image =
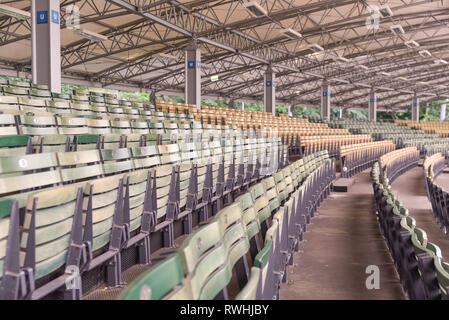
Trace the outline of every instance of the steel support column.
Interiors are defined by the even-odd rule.
[[[413,96],[412,107],[412,120],[416,122],[419,122],[419,99],[415,92],[414,98]]]
[[[330,120],[330,116],[331,112],[330,107],[330,99],[331,97],[330,86],[326,80],[322,82],[321,91],[321,117],[324,119]]]
[[[185,56],[185,99],[187,104],[192,104],[197,106],[197,108],[201,108],[201,53],[195,41],[193,41],[186,47]]]
[[[61,93],[61,65],[60,22],[60,9],[58,0],[32,0],[32,7],[31,11],[32,23],[32,75],[33,83],[39,85],[44,85],[48,86],[51,92]]]
[[[272,114],[275,115],[275,93],[276,81],[275,74],[272,69],[270,65],[265,73],[264,80],[264,89],[265,87],[264,94],[264,111]]]
[[[368,120],[376,122],[377,120],[377,99],[375,90],[372,88],[369,95],[369,114]]]

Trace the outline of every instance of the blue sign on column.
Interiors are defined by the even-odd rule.
[[[328,94],[325,90],[323,93],[323,97],[327,97]]]
[[[371,103],[375,102],[375,99],[374,98],[370,98],[370,102],[373,102]]]
[[[51,14],[52,22],[59,25],[59,12],[55,10],[51,10]]]
[[[271,81],[267,81],[266,84],[267,87],[271,87],[272,84]]]
[[[47,24],[48,22],[48,11],[38,11],[37,14],[37,24]]]
[[[188,68],[190,69],[194,69],[195,67],[195,61],[188,61]]]

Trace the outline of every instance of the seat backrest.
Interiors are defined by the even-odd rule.
[[[68,183],[79,181],[82,181],[86,179],[91,179],[103,176],[104,172],[101,156],[99,150],[85,150],[87,151],[69,152],[58,152],[57,155],[58,161],[61,168],[60,170],[63,182]]]
[[[228,261],[227,248],[224,242],[220,241],[222,238],[220,222],[216,220],[201,228],[187,238],[179,250],[184,271],[191,286],[193,299],[211,300],[227,285],[231,276],[231,271],[228,265]]]
[[[269,202],[269,206],[271,213],[275,212],[279,209],[280,205],[280,200],[281,200],[278,194],[274,177],[271,177],[264,179],[262,183],[263,183],[265,191],[265,196]]]
[[[135,147],[131,148],[132,158],[133,158],[134,166],[136,170],[143,169],[148,169],[161,164],[159,156],[159,150],[157,146],[147,146],[145,147]]]
[[[43,154],[36,154],[19,156],[3,157],[0,158],[0,197],[10,196],[14,195],[17,199],[20,207],[25,207],[27,199],[27,191],[53,186],[61,182],[61,177],[59,171],[55,170],[58,165],[57,157],[55,153],[45,153]]]
[[[77,205],[77,199],[81,207],[82,194],[76,185],[69,185],[38,192],[30,195],[26,209],[21,245],[21,265],[27,267],[35,267],[35,279],[39,279],[49,274],[63,266],[65,264],[71,237],[73,218],[76,210],[82,210]],[[30,235],[35,234],[34,238]]]
[[[127,148],[123,148],[119,149],[106,149],[100,150],[100,153],[103,164],[104,174],[107,175],[122,173],[131,171],[134,169],[133,162],[131,154],[131,150]]]
[[[95,251],[102,248],[110,242],[111,235],[114,218],[115,209],[121,200],[120,200],[118,192],[123,175],[114,175],[104,178],[90,180],[85,184],[84,193],[85,198],[83,208],[85,215],[90,214],[89,210],[90,210],[89,202],[91,201],[92,226],[88,225],[84,226],[87,228],[92,228],[92,239],[87,239],[88,241],[92,241],[92,250]]]

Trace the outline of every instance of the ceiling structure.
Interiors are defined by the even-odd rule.
[[[259,17],[252,16],[244,6],[249,0],[234,1],[229,0],[61,0],[61,62],[64,75],[101,83],[103,87],[125,85],[150,90],[184,92],[184,50],[191,41],[196,41],[202,53],[202,94],[234,100],[264,101],[264,74],[269,64],[276,73],[276,104],[319,106],[321,97],[320,90],[324,78],[331,84],[332,106],[367,108],[369,93],[372,87],[376,89],[378,108],[399,109],[411,107],[412,96],[416,93],[422,102],[449,98],[449,0],[391,0],[385,1],[327,0],[252,0],[263,8],[264,13]],[[22,71],[31,70],[31,21],[0,14],[0,65]],[[82,37],[68,27],[73,20],[74,5],[79,9],[81,27],[106,36],[107,40],[96,42]],[[30,1],[2,1],[4,4],[30,12]],[[385,6],[392,11],[381,16],[369,8]],[[289,28],[301,34],[291,38],[284,35],[281,31]],[[395,34],[390,27],[399,25],[404,34]],[[315,52],[309,48],[311,44],[316,44],[324,50]]]

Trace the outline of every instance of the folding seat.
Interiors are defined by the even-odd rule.
[[[58,152],[57,157],[61,176],[63,183],[68,184],[76,183],[84,181],[88,179],[96,179],[104,176],[103,164],[99,150],[83,150],[85,151],[69,152]]]
[[[116,118],[121,118],[126,116],[124,112],[123,108],[115,106],[113,107],[108,106],[106,107],[107,109],[108,115],[113,117]]]
[[[233,189],[233,196],[238,195],[242,191],[246,190],[248,184],[245,180],[245,170],[246,164],[244,160],[243,139],[241,139],[241,132],[237,132],[234,142],[234,160],[233,158],[235,177]]]
[[[95,119],[87,119],[87,123],[89,131],[89,134],[96,134],[103,135],[112,134],[112,131],[109,120]]]
[[[148,120],[148,125],[150,129],[150,133],[163,135],[164,134],[166,133],[164,127],[163,123],[159,122],[154,122],[152,121],[156,121],[153,117],[149,122]]]
[[[19,111],[20,109],[19,104],[19,100],[17,97],[11,96],[0,96],[0,107],[2,112],[9,111],[7,110],[14,111]]]
[[[85,200],[83,205],[84,217],[85,218],[83,240],[91,245],[91,258],[84,270],[83,280],[98,274],[102,266],[106,266],[107,272],[106,276],[108,286],[115,287],[121,283],[121,249],[127,241],[128,230],[129,226],[124,225],[122,217],[123,213],[123,200],[124,196],[123,175],[113,175],[108,177],[90,180],[85,184],[84,193]],[[96,165],[76,169],[80,171],[90,171],[84,174],[90,176],[95,175],[101,172],[96,169]]]
[[[219,220],[215,220],[201,228],[186,239],[179,251],[186,276],[192,292],[192,296],[194,300],[228,300],[227,285],[231,278],[232,274],[230,269],[226,243],[222,239],[221,225]]]
[[[17,117],[13,114],[0,114],[0,136],[13,136],[19,134],[18,117]]]
[[[151,195],[151,210],[154,214],[155,218],[152,227],[151,232],[158,232],[161,236],[158,243],[164,247],[173,247],[174,237],[173,222],[179,212],[179,200],[178,196],[179,184],[177,180],[178,165],[181,159],[180,158],[178,145],[161,145],[158,146],[161,165],[152,170]]]
[[[62,116],[64,117],[56,117],[56,119],[58,127],[59,134],[66,135],[82,135],[89,134],[88,123],[87,119],[78,117]]]
[[[216,217],[215,220],[220,222],[220,231],[222,238],[227,250],[227,257],[224,268],[217,272],[230,277],[219,281],[223,281],[222,285],[223,289],[219,297],[226,299],[240,296],[241,300],[244,294],[240,294],[240,290],[244,291],[251,278],[256,278],[252,280],[255,284],[250,285],[255,296],[258,288],[258,282],[260,275],[260,271],[257,267],[251,270],[257,274],[249,276],[247,254],[249,253],[250,245],[247,235],[247,231],[242,220],[242,212],[238,203],[234,203],[219,212]],[[235,277],[226,270],[228,268],[235,273]],[[216,273],[212,276],[217,278],[221,276]],[[237,285],[233,288],[232,286],[236,281]],[[236,293],[235,287],[238,287],[238,293]],[[210,280],[208,285],[211,286]]]
[[[263,183],[260,183],[250,188],[249,192],[251,193],[254,204],[254,209],[256,213],[259,220],[260,227],[263,238],[266,232],[271,225],[271,218],[274,213],[276,213],[280,206],[278,201],[276,193],[276,198],[270,198],[273,194],[273,189],[268,192],[264,187]]]
[[[82,189],[75,185],[69,185],[38,192],[30,195],[26,210],[21,243],[21,260],[24,270],[30,270],[34,274],[27,279],[28,294],[27,298],[35,300],[44,298],[56,291],[62,292],[65,299],[81,299],[81,286],[74,285],[71,290],[65,285],[72,275],[67,272],[64,267],[70,267],[74,271],[82,270],[88,262],[88,245],[83,242],[82,228],[83,224],[82,215],[82,204],[83,198]]]
[[[66,94],[51,93],[51,95],[53,99],[53,101],[59,101],[57,102],[69,101],[69,103],[71,99],[70,95]]]
[[[71,105],[71,111],[73,115],[78,116],[95,116],[95,114],[88,103],[78,102],[72,102]]]
[[[179,212],[176,217],[176,220],[181,220],[183,225],[182,234],[191,234],[193,227],[193,212],[197,209],[199,192],[198,187],[198,172],[197,170],[198,154],[194,143],[186,143],[179,144],[180,158],[181,162],[177,170],[177,180],[179,180],[179,190],[175,190],[178,194],[179,208]],[[175,237],[179,235],[176,233]]]
[[[193,298],[189,287],[185,286],[183,283],[184,274],[179,253],[175,253],[154,266],[150,271],[143,274],[126,287],[124,291],[120,295],[117,299],[124,300],[190,300]]]
[[[55,101],[47,100],[46,103],[47,107],[47,111],[56,114],[70,114],[71,112],[71,103],[67,101]]]
[[[95,117],[104,117],[108,116],[108,111],[106,107],[102,104],[91,103],[89,106],[90,110]]]
[[[139,248],[139,258],[142,264],[149,263],[149,239],[141,238],[143,233],[150,234],[152,219],[150,207],[151,184],[151,169],[160,164],[159,152],[157,146],[149,146],[147,147],[139,147],[131,148],[133,160],[133,165],[136,171],[130,172],[125,175],[125,194],[124,217],[124,223],[129,225],[130,234],[135,233],[140,226],[140,232],[134,236],[139,238],[132,237],[127,243],[127,248],[139,242],[144,242],[145,247]]]
[[[166,120],[166,115],[162,112],[152,112],[152,116],[154,120],[154,121],[159,122],[164,122],[162,121]]]
[[[118,106],[119,104],[119,103],[118,99],[110,97],[105,97],[105,104],[111,106]]]
[[[128,121],[120,120],[114,120],[110,122],[111,124],[111,129],[113,134],[127,135],[133,133],[130,122]]]
[[[449,298],[449,264],[448,264],[438,257],[434,257],[434,265],[438,282],[440,293],[441,299],[444,300],[448,300]]]
[[[123,173],[131,171],[134,169],[132,157],[130,149],[126,148],[122,148],[118,149],[104,149],[100,150],[101,157],[103,164],[104,173],[106,176],[110,175],[114,175],[119,173]]]
[[[19,117],[20,121],[20,125],[21,133],[25,135],[33,136],[50,135],[57,135],[58,131],[57,127],[56,120],[53,116],[47,116],[33,115],[35,116],[27,115],[20,115]]]
[[[28,88],[10,87],[4,87],[4,91],[5,95],[10,96],[19,96],[17,97],[29,96],[29,90]]]
[[[139,119],[140,117],[139,110],[128,107],[129,108],[124,108],[124,112],[125,116],[129,119]]]
[[[72,142],[71,151],[84,151],[88,150],[101,149],[103,146],[103,140],[102,136],[93,134],[84,134],[82,135],[75,135]]]
[[[23,111],[28,112],[39,113],[43,113],[47,112],[47,104],[46,100],[42,99],[30,98],[26,97],[22,97],[20,98],[19,99],[20,109]]]
[[[71,100],[74,102],[88,102],[89,100],[89,96],[87,95],[83,95],[85,94],[81,95],[73,94],[71,96]]]
[[[250,245],[249,249],[252,262],[254,262],[257,255],[260,251],[263,244],[263,240],[260,231],[260,223],[258,213],[255,209],[253,198],[251,192],[247,192],[236,199],[235,202],[240,203],[240,208],[242,212],[242,220],[244,225],[246,229],[247,235]],[[264,211],[267,212],[268,210]]]
[[[441,299],[441,292],[439,286],[437,274],[434,262],[442,259],[441,249],[427,240],[427,236],[424,230],[415,227],[411,236],[411,242],[413,245],[415,256],[424,288],[424,298],[427,300],[437,300]]]
[[[34,97],[42,98],[51,99],[51,93],[48,89],[46,90],[39,89],[33,88],[30,90],[30,94],[33,98]]]

